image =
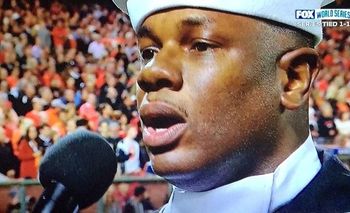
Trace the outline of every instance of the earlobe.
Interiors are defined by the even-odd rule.
[[[313,81],[316,77],[318,72],[318,54],[314,49],[310,48],[301,48],[285,53],[280,59],[278,65],[278,69],[280,81],[282,89],[281,100],[281,105],[285,108],[290,110],[294,110],[298,108],[303,105],[307,99],[309,94],[309,91]]]

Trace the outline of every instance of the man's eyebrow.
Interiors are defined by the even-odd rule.
[[[213,20],[208,18],[208,17],[200,15],[193,15],[188,17],[187,17],[181,21],[179,26],[177,27],[180,29],[181,29],[186,26],[191,26],[193,27],[198,26],[202,26],[206,27],[209,24],[213,22]],[[142,25],[137,32],[137,37],[140,38],[149,38],[153,40],[157,43],[160,44],[161,44],[161,39],[153,32],[151,28],[146,25]]]
[[[153,40],[155,42],[159,44],[161,44],[161,41],[157,35],[147,26],[143,25],[144,26],[141,26],[137,32],[137,37],[140,38],[149,38]]]
[[[190,16],[181,21],[181,26],[205,26],[213,22],[214,21],[205,16],[197,15],[192,15],[194,16]]]

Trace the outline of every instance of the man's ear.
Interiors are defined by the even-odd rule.
[[[318,53],[314,49],[310,48],[301,48],[284,53],[278,62],[278,70],[282,89],[281,100],[281,104],[284,108],[292,110],[299,108],[308,98],[310,88],[317,75],[319,70],[318,63]]]

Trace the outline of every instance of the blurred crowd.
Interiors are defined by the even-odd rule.
[[[36,178],[39,160],[45,153],[46,149],[52,145],[61,137],[79,129],[86,129],[100,133],[115,148],[120,164],[120,173],[128,175],[143,175],[151,172],[147,155],[141,140],[135,93],[136,74],[140,67],[135,35],[126,16],[113,7],[108,8],[98,4],[84,4],[76,6],[67,6],[55,0],[43,6],[39,0],[11,0],[0,9],[0,160],[0,173],[12,178]],[[325,38],[318,47],[321,58],[320,72],[311,95],[310,106],[310,121],[311,133],[318,144],[335,144],[343,147],[350,146],[350,32],[345,29],[326,29]]]
[[[12,0],[3,5],[0,14],[0,125],[0,172],[8,177],[37,178],[38,164],[45,151],[61,137],[79,129],[86,129],[100,133],[116,149],[122,168],[118,171],[127,175],[143,175],[148,168],[143,169],[148,160],[144,147],[140,142],[139,118],[136,110],[135,85],[135,72],[139,70],[138,55],[135,36],[126,16],[114,8],[106,8],[101,5],[96,4],[72,6],[63,5],[58,1],[53,1],[46,7],[42,6],[39,0],[28,1],[24,0]]]
[[[340,147],[350,147],[350,28],[325,28],[324,38],[317,48],[321,58],[320,65],[320,71],[317,79],[314,83],[309,106],[309,114],[311,131],[315,141],[321,145],[332,145]]]

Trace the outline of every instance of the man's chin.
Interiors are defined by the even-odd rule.
[[[242,155],[233,155],[237,157],[229,159],[211,159],[203,160],[203,156],[197,152],[182,152],[178,150],[177,151],[173,150],[172,152],[164,153],[160,155],[150,155],[152,164],[153,171],[158,175],[164,178],[173,185],[184,190],[197,192],[210,190],[241,179],[250,175],[254,167],[255,162],[249,160]]]
[[[196,174],[196,172],[190,172],[188,173],[176,174],[160,175],[163,177],[170,183],[175,186],[183,190],[196,192],[207,191],[211,189],[215,188],[219,185],[216,183],[217,179],[217,176],[216,178],[212,177],[208,177],[208,175],[206,179],[203,175]],[[212,180],[210,181],[207,180]]]
[[[208,174],[208,168],[204,167],[198,170],[194,170],[194,167],[184,167],[184,165],[181,167],[173,165],[168,165],[165,167],[159,165],[158,162],[152,162],[152,166],[154,173],[164,178],[171,184],[181,189],[188,191],[200,192],[201,191],[207,191],[221,185],[220,178],[214,173]]]

